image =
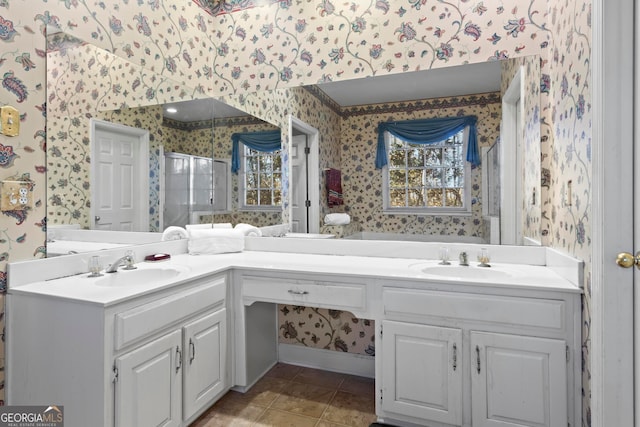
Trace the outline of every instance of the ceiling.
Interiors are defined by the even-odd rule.
[[[435,98],[500,91],[500,61],[487,62],[435,69],[340,81],[319,84],[318,87],[342,107]],[[197,100],[166,104],[163,109],[165,117],[184,122],[207,120],[213,118],[239,117],[247,114],[214,99],[200,99]],[[167,113],[168,107],[175,107],[178,111],[174,113]]]

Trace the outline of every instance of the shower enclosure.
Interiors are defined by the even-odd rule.
[[[230,187],[227,162],[209,158],[171,152],[166,152],[164,156],[164,197],[163,228],[170,226],[179,226],[183,227],[187,224],[200,223],[200,216],[210,216],[215,212],[224,212],[228,211],[229,191]]]

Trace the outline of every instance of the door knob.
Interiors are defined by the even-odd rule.
[[[99,222],[101,218],[99,217],[101,216],[95,216],[94,218],[96,223]]]
[[[626,252],[622,252],[617,255],[616,262],[618,265],[624,268],[630,268],[636,265],[640,270],[640,252],[637,252],[635,256],[633,254]]]

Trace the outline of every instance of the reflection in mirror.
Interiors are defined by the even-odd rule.
[[[514,199],[499,202],[524,205],[519,217],[510,219],[521,224],[521,243],[535,241],[539,234],[540,209],[531,193],[540,194],[539,147],[540,137],[539,108],[540,86],[539,57],[526,57],[500,62],[473,64],[463,66],[321,84],[305,88],[339,115],[337,132],[327,130],[321,120],[307,117],[305,121],[327,133],[339,134],[340,161],[321,164],[321,187],[326,185],[326,169],[340,168],[344,203],[334,207],[323,206],[323,214],[345,212],[350,215],[350,224],[341,226],[322,225],[321,232],[344,237],[375,239],[426,240],[460,242],[499,243],[499,216],[483,214],[483,201],[490,198],[498,187],[485,189],[492,194],[483,194],[482,174],[485,163],[471,168],[470,175],[464,178],[470,189],[470,214],[462,215],[428,213],[398,212],[383,205],[385,193],[400,189],[401,185],[391,180],[386,185],[383,178],[389,171],[376,169],[374,165],[378,124],[383,122],[476,115],[479,148],[489,148],[501,138],[502,94],[516,72],[523,68],[522,114],[517,124],[517,133],[522,140],[520,156],[501,160],[511,162],[513,172],[522,175],[521,188]],[[426,163],[427,154],[435,157],[435,153],[421,153],[419,182],[410,184],[427,193],[438,179],[428,173],[446,172],[445,164],[431,165]],[[332,155],[334,148],[320,145],[320,162]],[[501,146],[516,144],[515,139],[502,137]],[[499,176],[501,171],[491,170],[491,177]],[[324,187],[323,199],[328,196]],[[419,167],[411,163],[407,168]],[[516,178],[502,176],[502,180]]]
[[[165,77],[156,75],[119,57],[64,33],[58,32],[47,36],[47,215],[49,228],[58,225],[78,225],[83,229],[110,229],[126,231],[156,232],[160,230],[160,153],[163,141],[163,117],[161,104],[172,101],[203,98],[202,90],[189,88]],[[122,211],[132,211],[135,221],[121,215]],[[207,157],[211,152],[211,142],[208,143]]]
[[[168,104],[164,106],[165,116],[164,121],[168,129],[164,136],[166,156],[175,156],[167,152],[205,157],[204,152],[209,149],[208,143],[213,140],[213,168],[208,170],[214,174],[214,193],[210,196],[206,196],[213,205],[213,212],[197,212],[197,206],[191,206],[196,209],[195,216],[190,217],[190,223],[229,223],[233,224],[246,223],[256,226],[281,224],[281,208],[271,209],[246,209],[241,205],[242,197],[242,173],[231,173],[232,135],[238,133],[272,131],[279,131],[279,127],[247,114],[240,110],[218,101],[213,102],[212,121],[198,120],[196,114],[201,110],[200,101],[188,101],[177,104]],[[172,113],[168,110],[172,108],[177,109]],[[165,227],[174,223],[165,222]]]
[[[216,221],[274,224],[280,222],[279,214],[254,212],[247,214],[237,212],[237,180],[228,173],[231,151],[230,133],[252,129],[273,129],[273,126],[214,100],[205,98],[200,88],[193,89],[162,76],[156,75],[92,45],[62,33],[56,33],[48,36],[47,71],[47,178],[48,251],[53,254],[53,241],[64,232],[79,236],[80,231],[92,230],[91,238],[106,239],[101,230],[137,231],[130,234],[110,233],[108,239],[117,236],[118,244],[127,245],[159,240],[159,232],[165,228],[164,219],[165,182],[161,180],[165,152],[188,155],[201,162],[201,186],[208,186],[192,200],[195,205],[188,217],[189,222],[214,221],[214,208],[221,215]],[[121,215],[129,205],[137,209],[137,221],[129,221]],[[132,159],[114,158],[109,154],[117,144]],[[129,176],[131,185],[127,187],[106,183],[123,176]],[[211,164],[220,187],[215,195],[210,189]],[[180,112],[172,116],[165,109],[180,106]],[[115,164],[119,165],[120,174],[112,172]],[[131,139],[122,143],[123,134]],[[130,172],[139,166],[140,172]],[[180,101],[191,101],[189,106]],[[91,250],[100,249],[91,244]],[[114,201],[125,203],[116,206]],[[111,174],[109,179],[100,178]]]

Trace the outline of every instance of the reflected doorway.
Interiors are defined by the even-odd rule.
[[[503,187],[501,193],[500,220],[501,227],[500,234],[500,243],[510,245],[523,245],[522,225],[523,217],[523,161],[522,157],[523,131],[522,114],[524,97],[523,90],[523,68],[521,67],[511,82],[503,97],[502,105],[501,144],[501,157],[500,161]]]
[[[290,115],[289,138],[291,145],[291,179],[290,183],[291,201],[291,231],[301,233],[319,233],[319,153],[318,130]]]
[[[91,119],[91,178],[90,182],[91,194],[91,229],[117,231],[149,231],[149,199],[148,195],[149,183],[149,131],[99,120]]]

